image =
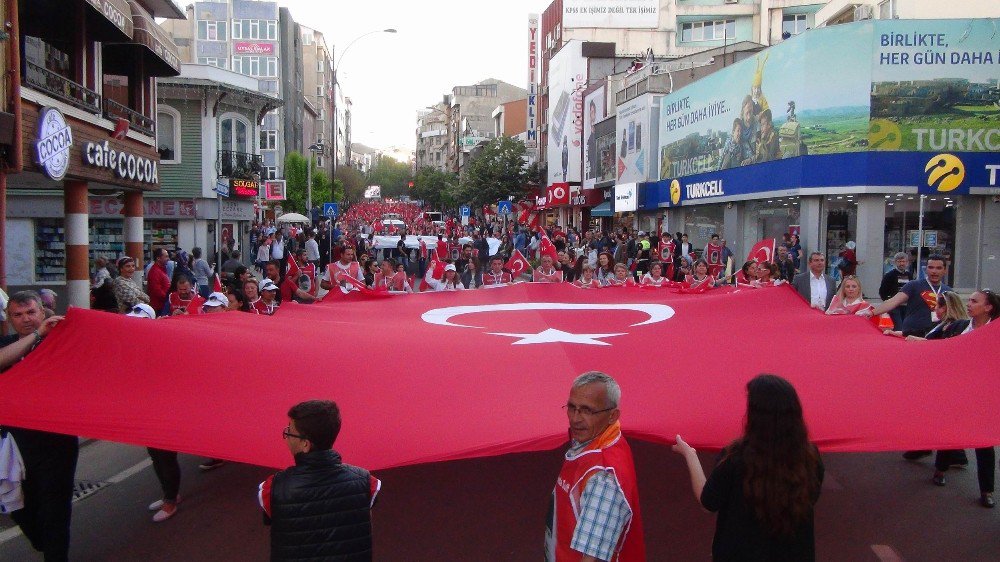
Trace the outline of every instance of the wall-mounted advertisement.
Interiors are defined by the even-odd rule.
[[[602,87],[587,95],[584,101],[584,151],[583,162],[584,166],[583,189],[593,189],[599,177],[601,156],[598,146],[598,139],[594,129],[594,124],[605,118],[605,88]]]
[[[616,133],[610,133],[598,137],[596,143],[598,155],[598,161],[599,167],[596,182],[601,182],[614,181],[616,178],[616,168],[615,164],[616,158]]]
[[[583,91],[587,85],[587,67],[586,60],[582,55],[582,42],[573,40],[567,43],[550,61],[549,74],[549,102],[547,155],[548,165],[548,183],[576,183],[581,181],[581,163],[583,135]]]
[[[997,103],[1000,97],[996,72],[998,54],[995,36],[997,20],[875,20],[811,30],[672,93],[661,101],[659,123],[659,178],[675,178],[800,156],[883,150],[950,151],[1000,151]]]
[[[563,24],[565,28],[641,28],[654,29],[658,27],[660,0],[563,0]]]
[[[616,139],[617,161],[617,171],[616,183],[643,182],[656,177],[650,168],[655,162],[655,149],[650,146],[650,129],[656,125],[652,116],[652,103],[657,96],[647,94],[633,99],[617,107],[617,126],[618,134]]]
[[[878,20],[874,27],[871,85],[871,119],[869,135],[870,149],[889,150],[994,152],[1000,150],[1000,46],[1000,20]]]
[[[539,22],[539,14],[530,14],[528,19],[529,37],[528,70],[526,116],[525,147],[531,149],[537,148],[537,92],[538,88],[537,69],[538,59],[537,55]]]

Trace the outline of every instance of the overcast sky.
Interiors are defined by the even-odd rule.
[[[372,0],[364,1],[278,0],[279,5],[289,8],[298,23],[321,31],[335,52],[335,61],[353,39],[369,31],[396,27],[398,34],[374,34],[360,40],[349,48],[338,70],[339,81],[345,95],[351,97],[353,105],[352,140],[380,149],[396,145],[413,149],[415,142],[416,110],[439,101],[453,86],[469,84],[491,77],[525,88],[527,80],[527,21],[529,13],[539,13],[549,4],[549,0],[505,0],[499,3],[480,0]]]

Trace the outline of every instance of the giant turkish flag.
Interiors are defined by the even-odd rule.
[[[292,463],[281,435],[289,406],[306,399],[334,399],[341,407],[344,423],[336,447],[349,462],[375,469],[426,462],[556,448],[567,440],[567,421],[563,410],[573,378],[589,369],[609,372],[622,384],[622,427],[631,436],[669,444],[679,432],[696,447],[722,447],[739,434],[745,407],[745,382],[763,371],[790,379],[800,392],[812,438],[824,451],[866,451],[983,446],[1000,443],[1000,395],[990,391],[997,370],[985,354],[1000,344],[1000,322],[947,341],[909,342],[882,336],[868,320],[851,316],[826,316],[809,308],[790,287],[684,294],[665,289],[580,290],[568,284],[523,284],[492,290],[428,293],[372,299],[356,292],[316,305],[285,304],[271,317],[234,312],[150,321],[86,310],[74,310],[34,352],[0,378],[0,423],[124,442],[275,467]],[[689,341],[708,342],[715,351],[708,355],[687,350]]]

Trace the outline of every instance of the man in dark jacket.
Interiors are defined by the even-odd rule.
[[[898,294],[904,285],[913,279],[909,267],[909,262],[908,255],[903,252],[897,252],[894,257],[894,268],[887,272],[882,279],[879,290],[879,295],[882,301],[886,301]],[[904,307],[898,307],[889,312],[895,327],[901,327],[904,316]]]
[[[271,560],[304,560],[369,561],[373,558],[370,511],[382,483],[362,468],[344,464],[339,454],[331,448],[342,426],[339,409],[333,401],[311,400],[294,405],[288,412],[289,423],[282,433],[295,460],[295,465],[272,476],[259,485],[258,499],[265,512],[265,521],[271,525]]]

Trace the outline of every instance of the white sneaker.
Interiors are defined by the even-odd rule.
[[[149,511],[157,511],[161,509],[164,503],[163,499],[155,501],[148,505]],[[177,504],[181,503],[182,500],[180,495],[178,495],[175,502]]]
[[[164,502],[160,510],[155,513],[152,519],[153,522],[162,522],[170,518],[175,515],[178,509],[176,503],[168,502]]]

